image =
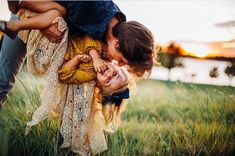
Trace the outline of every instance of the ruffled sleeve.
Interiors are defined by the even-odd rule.
[[[64,83],[73,83],[78,84],[92,81],[93,80],[96,78],[96,73],[93,68],[91,64],[90,66],[87,62],[86,64],[84,63],[83,65],[81,64],[83,68],[76,69],[74,68],[63,67],[58,71],[59,75],[59,80]]]
[[[95,39],[88,35],[86,35],[84,39],[84,49],[86,54],[90,54],[88,52],[90,51],[88,50],[95,49],[100,55],[102,51],[102,44],[99,40],[95,40]]]

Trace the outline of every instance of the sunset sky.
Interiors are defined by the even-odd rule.
[[[235,27],[221,28],[215,26],[216,23],[233,20],[235,19],[235,0],[196,0],[198,1],[192,0],[188,1],[184,0],[174,0],[176,1],[168,0],[137,0],[115,0],[114,2],[118,5],[121,10],[127,15],[127,20],[136,20],[142,23],[148,27],[153,33],[156,41],[162,44],[165,44],[173,40],[181,41],[188,40],[204,42],[219,41],[227,41],[235,38]],[[6,1],[0,1],[0,19],[9,19],[9,13],[7,9]]]
[[[121,0],[123,1],[115,1],[118,5],[126,14],[129,20],[136,20],[141,22],[151,29],[155,36],[157,41],[164,43],[170,40],[184,40],[186,39],[202,41],[227,40],[235,37],[235,30],[232,35],[229,31],[233,30],[225,30],[214,26],[215,23],[235,19],[235,1],[231,1],[205,0],[206,1],[201,0],[193,1],[195,0],[185,1],[187,0],[175,1],[168,0],[164,1],[163,0],[149,1],[132,1],[134,0],[127,1]]]

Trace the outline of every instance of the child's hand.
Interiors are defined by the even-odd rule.
[[[85,55],[81,55],[80,61],[85,63],[91,61],[91,57],[89,55],[83,54]]]
[[[94,50],[96,49],[93,49],[89,50],[89,55],[90,55],[93,62],[93,65],[96,72],[98,72],[103,73],[107,68],[107,63],[103,60],[100,58],[98,51]]]
[[[93,65],[96,72],[98,72],[103,73],[107,68],[107,63],[103,60],[99,58],[100,59],[93,60]]]
[[[82,55],[78,55],[76,56],[79,61],[80,62],[84,62],[85,63],[91,61],[91,57],[88,55],[84,54]]]

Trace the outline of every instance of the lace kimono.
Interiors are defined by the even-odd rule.
[[[20,31],[19,36],[26,44],[27,52],[27,65],[29,72],[36,76],[40,76],[44,78],[45,82],[43,90],[40,96],[41,101],[41,105],[35,110],[32,117],[32,121],[27,122],[27,126],[32,126],[47,118],[49,114],[55,115],[54,111],[55,112],[59,112],[60,110],[59,106],[61,101],[60,97],[62,97],[63,91],[64,86],[58,80],[58,71],[62,64],[64,59],[65,53],[67,49],[68,35],[68,28],[66,23],[62,17],[57,17],[52,23],[58,23],[58,27],[59,31],[64,32],[64,35],[60,43],[53,43],[48,40],[39,30],[30,30]],[[18,16],[22,19],[26,19],[32,17],[37,14],[31,11],[22,9],[18,12]]]

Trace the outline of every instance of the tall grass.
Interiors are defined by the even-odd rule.
[[[100,155],[107,156],[145,155],[231,155],[235,155],[235,89],[231,87],[223,87],[204,85],[186,84],[179,82],[167,82],[151,80],[146,80],[138,83],[138,90],[136,95],[131,98],[126,110],[123,115],[123,123],[120,129],[115,133],[111,135],[107,135],[109,149]],[[24,135],[25,129],[25,122],[30,120],[30,113],[39,103],[39,93],[42,88],[42,81],[24,73],[20,77],[15,87],[0,114],[0,155],[55,155],[57,151],[56,144],[57,140],[58,120],[54,119],[48,120],[33,128],[27,137]]]

